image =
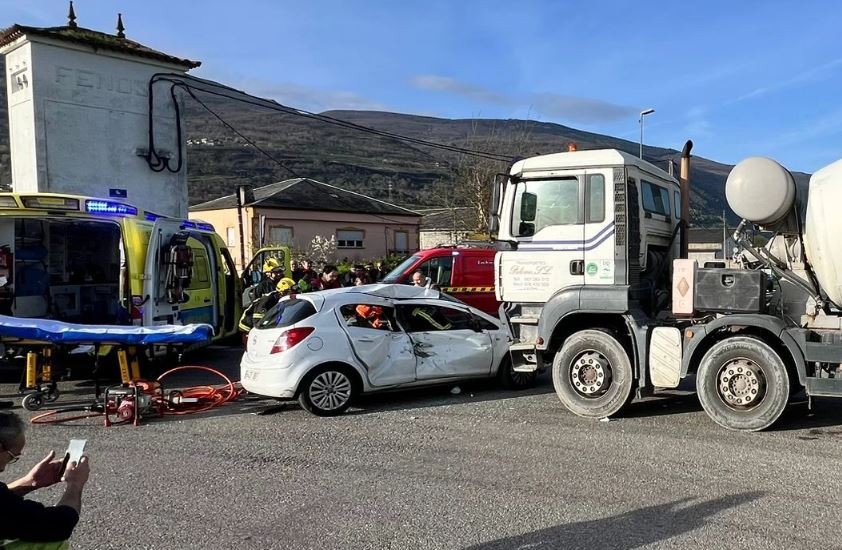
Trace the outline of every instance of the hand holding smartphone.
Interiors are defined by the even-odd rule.
[[[61,475],[63,475],[69,462],[74,462],[78,465],[84,452],[88,440],[80,439],[71,439],[62,464]]]

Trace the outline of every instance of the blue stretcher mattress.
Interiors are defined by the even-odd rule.
[[[133,345],[201,343],[209,341],[213,335],[213,326],[206,324],[138,326],[102,325],[88,325],[67,323],[59,321],[44,319],[19,318],[0,315],[0,338],[14,338],[49,342],[57,344],[114,344]]]

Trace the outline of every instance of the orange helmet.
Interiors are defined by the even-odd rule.
[[[356,306],[356,313],[365,319],[369,319],[378,317],[382,315],[383,311],[382,307],[377,306],[373,306],[361,304],[361,305]]]

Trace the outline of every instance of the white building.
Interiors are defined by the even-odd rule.
[[[168,82],[159,82],[154,89],[154,133],[155,149],[161,157],[170,157],[170,168],[157,172],[151,169],[145,155],[149,148],[149,79],[157,73],[183,74],[200,63],[166,54],[125,38],[120,20],[117,36],[76,26],[72,11],[67,26],[42,28],[15,25],[0,32],[0,54],[5,54],[6,62],[13,189],[18,192],[55,192],[119,198],[142,208],[162,214],[187,217],[186,130],[180,142],[176,138],[177,119]]]

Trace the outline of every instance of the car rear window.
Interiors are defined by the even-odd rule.
[[[269,310],[263,318],[257,323],[256,328],[261,329],[267,329],[291,326],[315,314],[316,310],[309,301],[302,299],[292,299],[281,301]]]

